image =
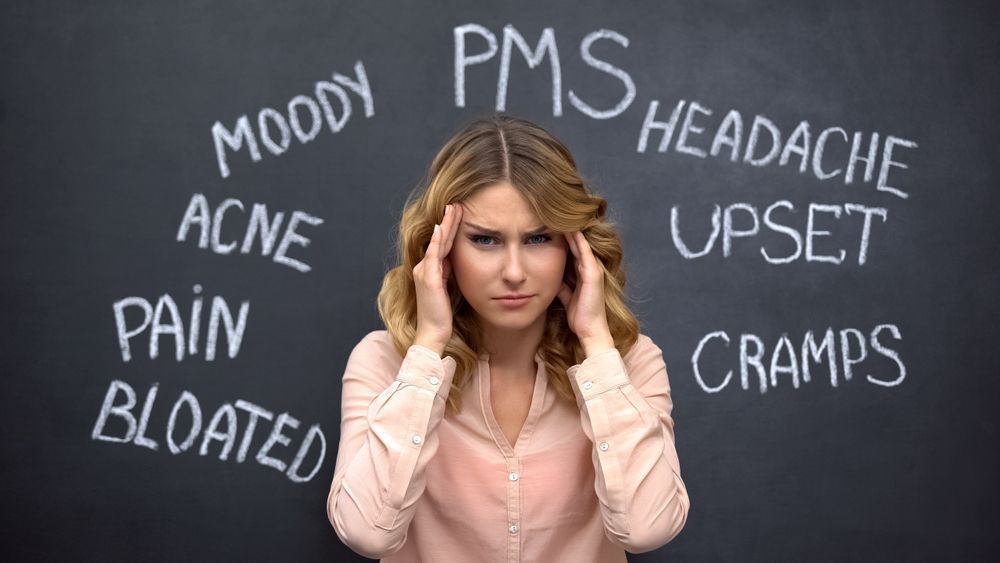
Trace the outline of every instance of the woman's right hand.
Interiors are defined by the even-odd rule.
[[[448,256],[460,225],[463,211],[460,202],[446,205],[443,221],[433,234],[423,259],[413,268],[413,273],[417,302],[417,329],[413,344],[422,345],[442,355],[445,347],[452,334],[452,319],[451,302],[447,289],[447,281],[451,273],[451,263]]]

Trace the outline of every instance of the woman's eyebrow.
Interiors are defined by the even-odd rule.
[[[487,235],[494,236],[501,236],[500,232],[496,230],[486,228],[467,221],[463,221],[464,224]],[[546,232],[549,228],[542,226],[524,233],[525,236],[537,235]]]

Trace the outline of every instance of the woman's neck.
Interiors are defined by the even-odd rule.
[[[483,326],[485,346],[490,356],[490,366],[494,371],[499,369],[506,373],[523,373],[528,377],[533,377],[535,373],[535,362],[534,357],[542,340],[546,320],[543,316],[530,326],[520,330],[499,330],[494,327]]]

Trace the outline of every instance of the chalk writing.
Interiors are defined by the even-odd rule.
[[[544,29],[533,51],[521,33],[512,25],[505,25],[503,29],[503,45],[499,47],[496,35],[485,27],[474,23],[469,23],[454,28],[454,90],[456,107],[465,107],[465,80],[467,67],[483,64],[493,58],[500,48],[501,55],[496,86],[496,111],[505,111],[512,53],[512,48],[515,44],[532,70],[548,58],[551,74],[552,112],[554,116],[562,116],[562,68],[554,29],[550,27]],[[566,93],[572,107],[593,119],[609,119],[620,115],[630,106],[636,95],[636,86],[630,75],[622,69],[595,57],[591,52],[592,45],[599,40],[609,40],[627,48],[629,44],[628,38],[614,31],[602,29],[587,34],[580,42],[580,56],[586,65],[611,76],[622,82],[625,88],[625,94],[613,107],[606,109],[597,109],[587,103],[571,89]],[[487,43],[486,51],[468,55],[467,37],[470,33],[482,37]]]
[[[794,251],[783,256],[773,255],[762,245],[759,250],[765,261],[772,264],[785,264],[802,258],[808,262],[844,263],[847,251],[840,247],[835,255],[823,254],[817,247],[816,239],[832,235],[831,231],[819,229],[819,223],[840,222],[842,214],[846,217],[854,213],[862,217],[857,246],[857,263],[862,266],[867,260],[870,241],[872,217],[877,215],[885,223],[888,209],[852,203],[842,205],[810,203],[806,214],[805,225],[797,228],[788,225],[796,210],[790,201],[782,200],[769,205],[763,214],[763,222],[768,229],[788,237],[794,244]],[[761,215],[756,207],[748,203],[733,203],[722,209],[716,203],[710,219],[711,230],[700,249],[692,250],[690,241],[681,233],[680,206],[673,206],[671,210],[671,235],[675,247],[684,258],[692,259],[707,256],[713,250],[720,235],[723,256],[728,258],[733,254],[733,240],[761,235]],[[739,214],[744,217],[743,222],[751,225],[742,229],[735,226]],[[782,221],[775,216],[778,209],[785,210],[784,216],[789,218]]]
[[[671,146],[682,112],[687,108],[673,147],[676,152],[700,158],[726,156],[723,147],[729,146],[728,157],[731,162],[740,161],[760,168],[775,163],[782,167],[789,164],[796,154],[799,173],[810,174],[820,180],[828,180],[842,175],[845,185],[855,182],[857,163],[864,163],[863,182],[871,182],[877,165],[879,170],[876,185],[876,191],[889,193],[903,199],[910,197],[907,192],[889,185],[889,173],[892,168],[907,169],[909,165],[893,160],[895,147],[916,148],[918,143],[891,135],[884,136],[879,154],[880,134],[874,131],[868,138],[867,151],[863,149],[865,135],[857,130],[850,139],[844,128],[835,126],[823,129],[816,137],[815,144],[811,140],[811,124],[806,120],[801,121],[784,142],[782,132],[772,120],[762,115],[755,115],[744,145],[744,118],[738,110],[730,110],[717,125],[709,149],[697,145],[693,137],[705,132],[704,126],[695,125],[695,120],[700,116],[710,117],[714,112],[696,101],[679,100],[665,122],[657,119],[659,102],[654,100],[650,103],[639,137],[637,152],[646,153],[651,131],[658,130],[662,132],[657,152],[666,152]],[[827,141],[840,138],[845,143],[850,143],[849,157],[842,167],[832,169],[823,159]],[[770,147],[757,149],[765,145],[764,136]]]
[[[178,229],[176,236],[177,242],[185,242],[191,226],[197,226],[200,230],[198,241],[199,248],[208,248],[218,254],[227,255],[237,248],[237,241],[221,242],[222,225],[228,211],[232,208],[245,214],[244,204],[239,199],[227,198],[211,213],[206,197],[202,194],[197,193],[192,196]],[[286,212],[280,211],[270,218],[266,205],[262,203],[255,203],[247,220],[245,232],[240,250],[240,254],[248,254],[252,250],[255,240],[259,237],[262,257],[271,254]],[[317,226],[325,222],[320,218],[297,210],[292,212],[279,245],[273,256],[273,261],[304,273],[311,271],[311,266],[287,255],[290,245],[294,243],[306,247],[311,243],[310,239],[299,234],[296,230],[300,223]]]
[[[174,299],[168,294],[161,295],[156,301],[155,309],[147,298],[135,296],[127,297],[114,302],[113,307],[119,346],[123,362],[129,362],[132,357],[130,340],[149,329],[149,359],[156,359],[159,354],[159,336],[164,335],[174,336],[175,361],[182,361],[186,353],[191,356],[197,355],[202,323],[202,287],[197,284],[192,289],[196,296],[192,301],[190,318],[186,338],[184,325],[180,311]],[[228,342],[228,358],[235,358],[239,351],[245,329],[250,306],[249,300],[242,301],[236,321],[224,297],[214,296],[211,302],[208,329],[206,333],[205,361],[215,360],[220,322],[224,325]],[[143,316],[139,323],[130,325],[126,317],[126,310],[138,310]],[[170,319],[164,323],[164,311]]]
[[[263,159],[257,140],[259,131],[260,140],[271,155],[278,156],[286,152],[290,146],[292,132],[300,144],[305,144],[315,139],[322,127],[320,110],[331,133],[335,134],[341,131],[352,114],[352,104],[345,87],[356,93],[363,101],[366,119],[374,116],[374,99],[363,64],[359,60],[354,67],[356,80],[335,72],[331,75],[333,82],[323,80],[315,82],[314,91],[315,100],[305,95],[294,96],[287,104],[288,118],[273,108],[265,107],[259,110],[257,117],[258,132],[255,132],[247,115],[238,117],[234,126],[229,130],[220,120],[214,123],[211,130],[220,175],[224,178],[231,176],[226,149],[241,151],[246,146],[251,158],[255,163]],[[308,112],[309,126],[304,128],[301,121],[300,113],[303,109]],[[339,109],[335,110],[329,96],[332,92],[339,101]],[[274,137],[276,130],[279,136],[277,142]]]
[[[274,413],[260,406],[244,400],[222,404],[214,413],[204,431],[201,405],[193,394],[184,390],[171,408],[165,435],[169,451],[176,455],[187,451],[194,445],[200,433],[202,437],[198,452],[200,456],[207,456],[214,443],[221,443],[218,457],[219,461],[228,461],[239,434],[238,410],[248,414],[235,459],[237,463],[245,463],[259,420],[274,421],[271,431],[254,456],[257,463],[282,472],[293,482],[307,482],[315,476],[322,464],[326,454],[326,440],[318,422],[308,429],[290,464],[271,455],[276,446],[289,446],[291,437],[283,433],[286,427],[299,429],[300,421],[286,412],[280,413],[275,420]],[[135,389],[125,381],[113,380],[109,386],[91,435],[93,440],[120,443],[128,443],[158,451],[159,443],[147,435],[150,418],[157,398],[159,383],[153,383],[147,392],[139,417],[133,412],[138,403]],[[320,448],[318,457],[311,471],[305,476],[299,472],[316,439]],[[190,419],[190,427],[178,444],[178,419],[183,417]],[[116,433],[106,428],[111,420],[123,421],[126,429]],[[124,395],[124,403],[117,403],[119,395]]]
[[[811,362],[822,362],[824,355],[831,387],[839,386],[838,364],[841,368],[843,382],[851,382],[856,366],[869,358],[868,345],[877,353],[896,363],[898,374],[865,374],[865,380],[874,385],[892,387],[900,385],[906,377],[907,370],[898,353],[880,341],[880,334],[887,330],[896,341],[903,340],[896,324],[881,324],[872,329],[867,340],[863,332],[855,328],[845,328],[835,333],[832,328],[827,328],[818,343],[812,331],[807,331],[797,349],[786,333],[779,337],[770,353],[769,364],[765,366],[767,348],[763,339],[754,334],[741,333],[736,360],[740,370],[740,385],[744,391],[750,388],[751,368],[756,375],[760,394],[779,385],[779,378],[789,378],[794,389],[811,382]],[[706,393],[717,393],[728,387],[733,377],[733,371],[729,370],[722,377],[717,373],[704,373],[700,364],[703,353],[709,357],[730,357],[731,340],[727,331],[716,331],[704,336],[699,342],[691,358],[695,380]]]

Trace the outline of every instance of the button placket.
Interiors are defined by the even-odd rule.
[[[520,538],[521,497],[520,482],[521,474],[520,460],[515,457],[508,458],[507,471],[507,505],[508,527],[508,540],[507,544],[508,561],[520,563]]]

